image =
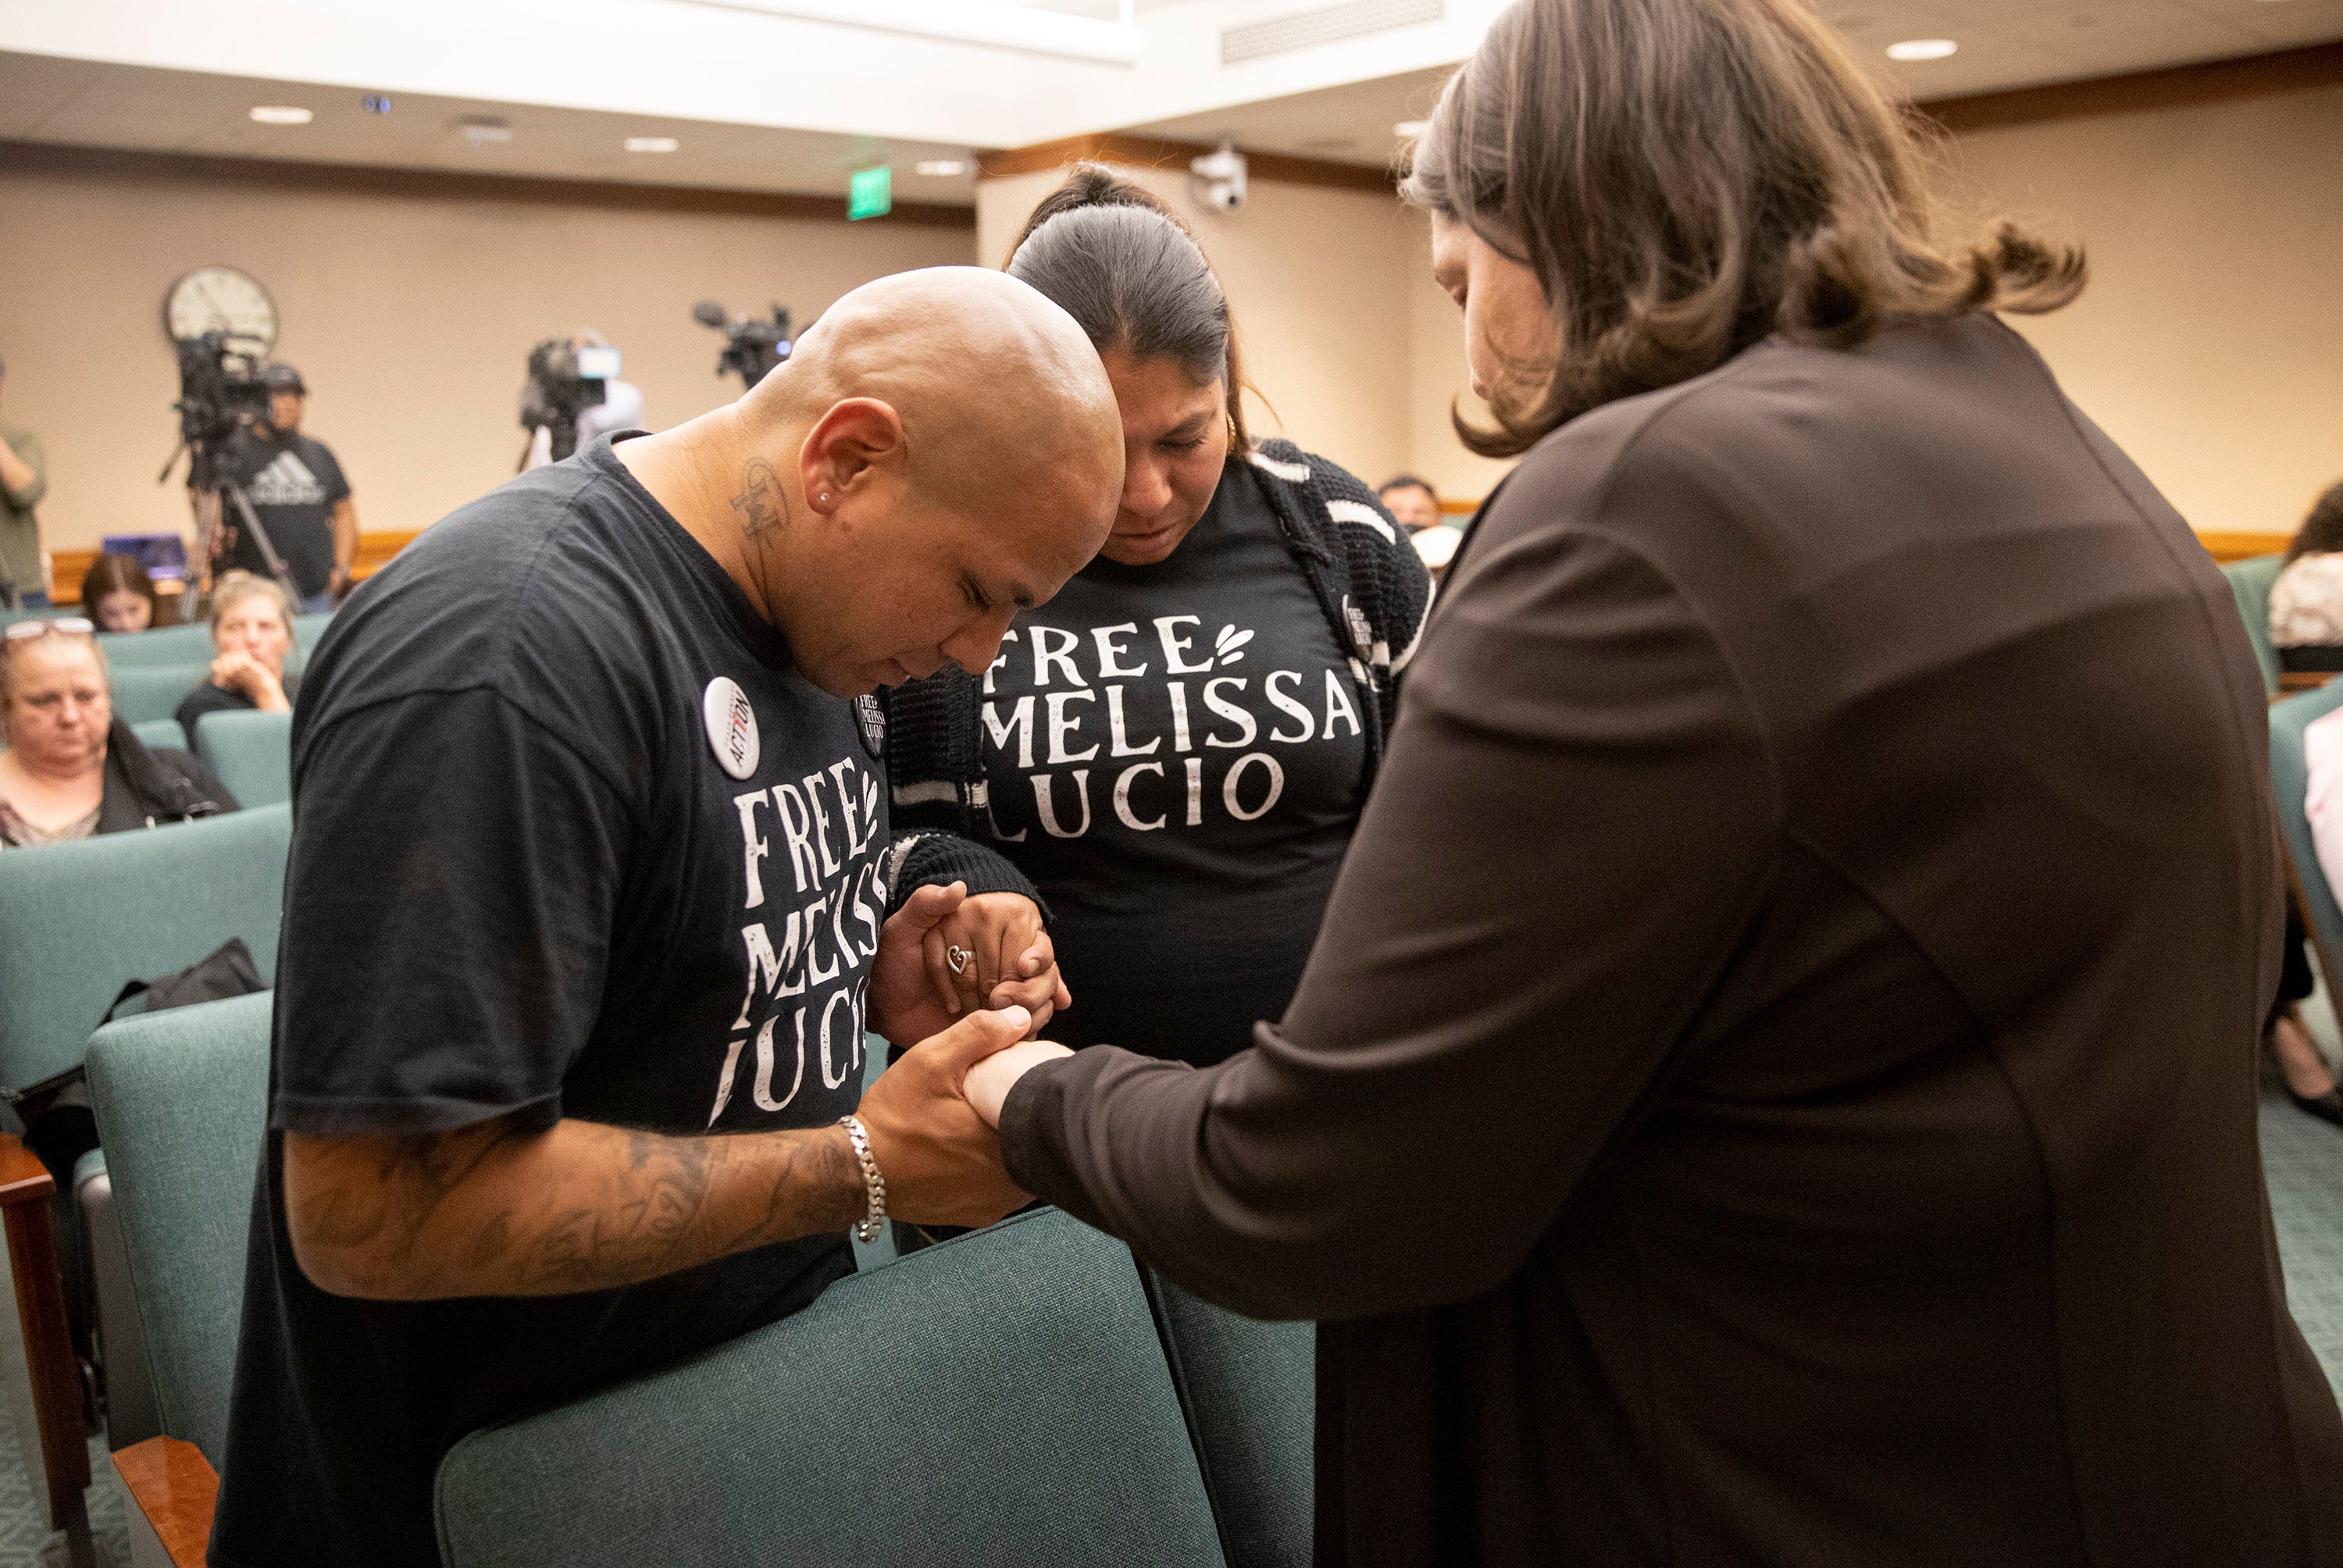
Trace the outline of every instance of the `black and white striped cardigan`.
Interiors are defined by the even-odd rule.
[[[1339,646],[1349,649],[1352,673],[1364,701],[1365,783],[1373,783],[1395,709],[1398,681],[1416,647],[1432,596],[1426,571],[1416,551],[1371,490],[1346,470],[1282,438],[1261,442],[1245,458],[1256,468],[1289,551],[1320,602]],[[965,880],[971,893],[1014,891],[1040,900],[1030,880],[991,847],[986,778],[980,739],[980,678],[949,665],[933,678],[881,692],[894,835],[887,862],[890,909],[920,885]]]

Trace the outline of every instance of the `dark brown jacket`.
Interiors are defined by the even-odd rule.
[[[1243,1312],[1322,1319],[1318,1550],[1322,1563],[2343,1564],[2343,1421],[2285,1304],[2256,1142],[2256,1038],[2278,973],[2281,881],[2267,793],[2264,697],[2227,590],[2183,522],[2008,329],[1976,318],[1898,329],[1850,354],[1767,342],[1699,380],[1603,408],[1547,438],[1485,509],[1432,618],[1384,766],[1291,1011],[1253,1050],[1201,1073],[1100,1049],[1032,1072],[1010,1098],[1003,1145],[1022,1185],[1121,1236],[1172,1277]]]

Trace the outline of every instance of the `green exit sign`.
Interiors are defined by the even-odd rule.
[[[849,219],[860,219],[885,215],[891,210],[891,169],[890,166],[881,165],[854,171],[850,177],[848,213]]]

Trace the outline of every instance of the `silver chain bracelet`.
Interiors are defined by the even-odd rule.
[[[871,1150],[867,1131],[857,1117],[850,1114],[840,1118],[839,1124],[846,1130],[855,1154],[860,1165],[868,1196],[868,1210],[865,1218],[852,1226],[856,1239],[866,1244],[876,1242],[886,1217],[886,1182]]]

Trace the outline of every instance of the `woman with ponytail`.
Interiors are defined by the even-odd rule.
[[[921,830],[895,862],[894,897],[925,882],[966,881],[973,897],[930,939],[932,968],[979,1006],[1031,943],[1032,904],[991,894],[1032,894],[1044,904],[1072,1006],[1049,1023],[1051,1038],[1080,1045],[1101,1041],[1204,1066],[1241,1050],[1289,1000],[1382,755],[1399,684],[1430,598],[1425,568],[1370,489],[1328,459],[1246,432],[1238,347],[1220,284],[1192,237],[1155,197],[1096,165],[1082,165],[1031,214],[1006,269],[1069,311],[1099,349],[1118,394],[1127,449],[1119,516],[1101,554],[1044,607],[1019,618],[990,670],[946,672],[889,696],[889,758],[896,828]]]
[[[1443,94],[1402,195],[1430,213],[1435,276],[1463,307],[1473,379],[1495,414],[1469,441],[1522,459],[1463,540],[1423,643],[1379,780],[1291,1007],[1252,1049],[1199,1072],[1109,1050],[1013,1046],[966,1079],[1019,1186],[1118,1236],[1172,1282],[1252,1316],[1318,1320],[1318,1563],[2334,1564],[2343,1561],[2343,1420],[2287,1302],[2257,1141],[2256,1040],[2278,969],[2285,879],[2269,797],[2263,690],[2228,589],[2184,521],[1998,316],[2055,308],[2081,286],[2081,257],[2003,226],[1975,241],[1936,233],[1910,123],[1804,0],[1518,0]]]

